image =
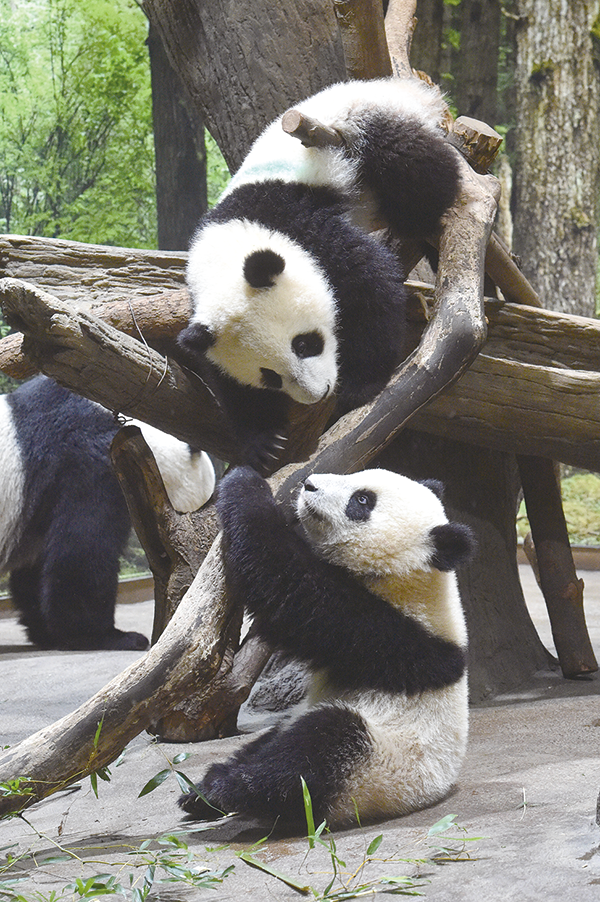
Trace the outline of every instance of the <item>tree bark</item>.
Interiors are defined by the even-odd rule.
[[[454,29],[459,33],[460,46],[452,51],[452,81],[451,94],[458,114],[482,120],[492,125],[497,124],[497,84],[501,10],[499,0],[461,0],[459,5],[452,8]]]
[[[516,74],[518,120],[515,189],[514,248],[521,258],[524,272],[537,290],[545,306],[561,311],[590,316],[594,314],[597,258],[598,183],[600,168],[600,83],[592,45],[591,29],[600,12],[599,0],[565,3],[560,0],[518,0],[518,53]]]
[[[150,24],[148,39],[152,93],[152,105],[156,174],[158,248],[166,250],[186,250],[201,217],[207,210],[207,176],[204,126],[201,117],[187,101],[183,87],[178,76],[172,68],[156,29]]]
[[[445,6],[444,0],[418,0],[417,9],[417,21],[413,36],[411,52],[411,60],[415,69],[423,71],[436,83],[440,83],[444,70],[442,49]]]
[[[172,65],[179,75],[194,106],[202,115],[209,131],[215,139],[232,171],[239,167],[250,145],[266,125],[295,103],[332,83],[345,80],[346,74],[342,46],[332,4],[316,0],[256,0],[232,3],[227,0],[177,0],[176,4],[161,0],[143,0],[142,7],[160,35]]]
[[[392,75],[392,68],[385,34],[381,0],[332,0],[342,39],[347,77],[351,79],[358,79],[387,77]]]
[[[577,578],[562,505],[559,476],[551,461],[541,461],[536,457],[518,456],[518,464],[536,557],[536,572],[548,610],[554,642],[563,674],[567,678],[581,677],[597,671],[598,667],[590,641],[585,620],[583,605],[583,580]]]

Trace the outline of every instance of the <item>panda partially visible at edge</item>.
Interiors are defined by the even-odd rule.
[[[459,183],[457,152],[445,141],[441,126],[446,108],[440,91],[415,78],[351,82],[335,85],[297,105],[297,109],[339,132],[345,141],[340,147],[307,147],[283,131],[279,118],[258,138],[216,207],[205,216],[192,242],[186,273],[194,310],[188,326],[178,336],[182,360],[206,379],[225,408],[240,444],[240,458],[265,475],[274,469],[288,421],[288,398],[311,405],[336,392],[338,414],[367,402],[383,389],[404,355],[405,309],[404,273],[395,254],[365,230],[382,219],[401,235],[422,238],[437,231],[442,215],[456,199]]]
[[[259,635],[271,645],[308,663],[312,676],[308,710],[286,726],[278,726],[250,741],[224,763],[213,764],[196,788],[180,799],[180,806],[192,816],[211,821],[223,813],[238,813],[301,824],[304,816],[301,776],[307,782],[316,816],[332,827],[355,825],[357,813],[361,821],[395,817],[443,800],[456,780],[465,753],[468,729],[467,632],[454,569],[472,554],[473,536],[467,525],[448,521],[440,498],[441,486],[436,482],[421,484],[394,473],[376,469],[345,476],[314,474],[305,481],[298,496],[297,511],[303,534],[299,534],[274,501],[267,483],[250,467],[237,468],[221,482],[216,503],[223,530],[223,550],[228,591],[250,612]]]
[[[37,376],[0,400],[0,572],[10,572],[9,583],[12,599],[31,642],[43,648],[84,649],[145,649],[149,641],[141,633],[119,631],[114,624],[119,564],[131,527],[127,507],[109,458],[110,443],[120,426],[108,410],[67,390],[46,377]],[[154,428],[136,421],[154,454],[172,505],[183,512],[200,508],[211,497],[216,477],[209,456]]]

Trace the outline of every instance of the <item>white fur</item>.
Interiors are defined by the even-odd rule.
[[[429,691],[413,697],[380,693],[356,693],[347,700],[348,707],[360,714],[367,724],[373,748],[368,760],[354,771],[342,795],[332,809],[329,818],[330,822],[339,825],[355,823],[355,802],[363,819],[397,817],[433,804],[443,799],[456,781],[466,749],[468,732],[468,690],[466,674],[456,683],[443,689]]]
[[[433,634],[464,647],[468,638],[455,573],[438,571],[429,564],[433,548],[429,535],[432,528],[448,522],[441,503],[431,489],[397,474],[380,470],[370,470],[345,476],[315,474],[309,478],[316,491],[301,490],[297,508],[305,532],[318,553],[330,561],[353,571],[371,591],[419,622]],[[466,750],[468,727],[468,697],[466,673],[455,685],[410,696],[403,693],[367,691],[342,691],[329,684],[326,671],[314,673],[309,698],[311,706],[326,703],[344,704],[366,721],[373,749],[368,759],[356,769],[329,816],[330,824],[343,825],[355,822],[355,802],[363,818],[398,816],[442,800],[454,783]],[[346,507],[354,491],[366,489],[377,492],[376,504],[367,521],[352,521],[346,515]]]
[[[261,387],[261,366],[274,371],[283,379],[282,390],[300,403],[312,404],[334,391],[337,376],[335,324],[336,310],[333,293],[323,272],[311,255],[284,235],[245,220],[232,220],[225,223],[208,225],[190,250],[187,279],[196,307],[190,322],[208,325],[215,334],[216,342],[207,352],[207,357],[242,384]],[[285,259],[285,267],[272,288],[253,289],[244,278],[243,267],[247,255],[267,247]],[[319,329],[324,341],[324,353],[299,360],[292,348],[292,338]]]
[[[129,420],[129,424],[136,425],[140,428],[145,440],[153,453],[170,501],[174,509],[180,512],[188,512],[197,510],[207,502],[213,493],[215,485],[215,472],[210,458],[204,451],[192,452],[187,444],[156,428],[136,420]]]
[[[0,571],[6,566],[12,551],[16,547],[20,534],[20,524],[24,501],[25,474],[11,410],[6,396],[0,396],[0,432],[3,437],[0,447]]]
[[[439,89],[417,79],[382,79],[366,81],[354,81],[336,84],[295,105],[295,109],[318,120],[322,124],[339,131],[350,144],[359,140],[373,111],[383,111],[392,118],[417,119],[426,127],[433,131],[439,129],[445,113],[445,103]],[[276,178],[288,182],[296,181],[315,186],[329,186],[345,193],[354,191],[356,183],[356,165],[340,147],[313,148],[304,146],[301,142],[283,131],[280,117],[268,126],[255,142],[240,168],[229,183],[223,196],[243,184],[265,181]]]

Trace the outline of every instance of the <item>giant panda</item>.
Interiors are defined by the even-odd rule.
[[[109,446],[120,425],[111,413],[95,403],[78,396],[41,375],[0,398],[0,572],[9,572],[10,594],[31,642],[43,648],[82,649],[144,649],[149,640],[140,633],[115,629],[114,618],[120,556],[124,550],[131,526],[125,501],[110,463]],[[214,470],[208,456],[153,428],[138,423],[155,455],[173,506],[180,510],[195,510],[207,501],[214,489]]]
[[[344,140],[340,147],[307,147],[284,131],[278,118],[257,140],[216,207],[204,217],[191,243],[186,277],[194,309],[189,322],[178,338],[181,359],[209,382],[229,418],[239,441],[241,459],[265,474],[272,470],[285,439],[289,398],[310,405],[337,393],[336,415],[367,402],[383,389],[404,355],[405,307],[404,275],[396,255],[366,231],[384,221],[402,235],[422,238],[435,232],[445,211],[457,197],[459,181],[456,151],[445,141],[441,127],[446,107],[439,90],[415,78],[349,82],[335,85],[299,104],[298,110],[337,130]]]
[[[302,484],[297,503],[301,534],[285,518],[262,477],[246,466],[227,475],[218,492],[217,507],[223,530],[223,550],[228,591],[252,613],[258,633],[271,645],[309,663],[311,677],[308,708],[287,726],[276,727],[248,743],[224,763],[212,765],[196,789],[181,797],[180,806],[196,818],[210,819],[233,812],[297,822],[303,817],[301,777],[306,781],[317,815],[334,828],[368,820],[396,817],[440,801],[454,784],[465,752],[468,724],[467,673],[467,633],[454,569],[470,555],[474,541],[468,526],[448,521],[439,495],[440,483],[421,484],[395,473],[375,469],[348,475],[312,475]]]

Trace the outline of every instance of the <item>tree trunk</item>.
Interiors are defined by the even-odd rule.
[[[173,67],[178,73],[196,110],[200,112],[232,171],[238,168],[250,145],[266,125],[292,105],[329,84],[345,79],[346,74],[341,41],[332,3],[321,0],[242,0],[213,0],[209,3],[198,0],[143,0],[142,7],[161,37]]]
[[[461,0],[460,4],[453,9],[453,26],[459,34],[460,45],[452,54],[452,71],[453,79],[450,91],[458,114],[473,117],[481,120],[493,126],[497,124],[497,85],[501,11],[499,0]]]
[[[413,37],[411,55],[411,63],[417,70],[424,71],[435,83],[439,83],[444,70],[442,49],[445,7],[444,0],[418,0],[417,9],[417,23]]]
[[[543,304],[551,309],[588,316],[594,313],[597,258],[597,232],[600,149],[600,84],[593,51],[591,29],[600,11],[599,0],[582,0],[566,3],[561,0],[519,0],[517,5],[519,16],[517,31],[518,53],[516,77],[518,119],[515,194],[514,249],[522,260],[523,270],[540,294]]]
[[[207,211],[206,153],[203,122],[199,113],[188,103],[179,77],[172,68],[156,29],[150,24],[148,39],[151,75],[153,124],[155,153],[158,241],[158,248],[165,250],[187,250],[191,237],[197,226],[200,218]]]

